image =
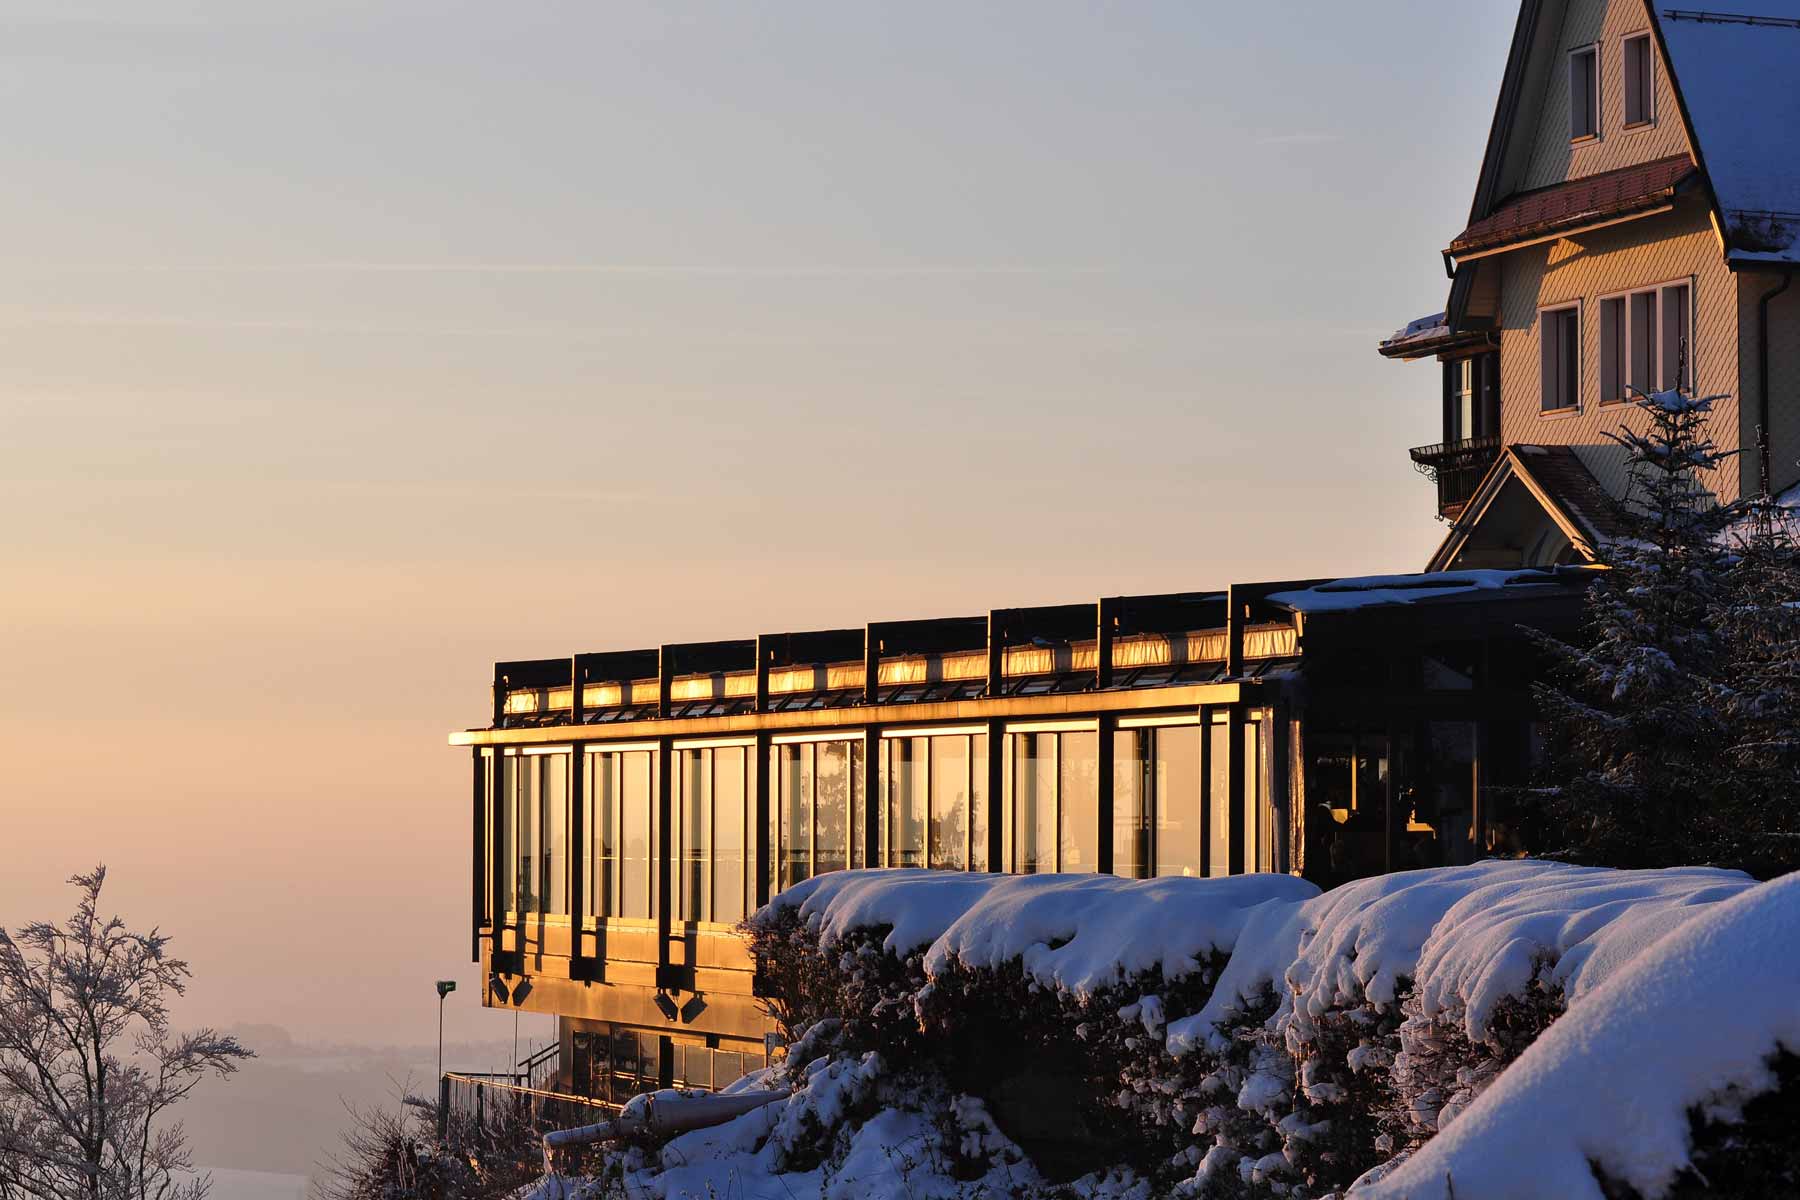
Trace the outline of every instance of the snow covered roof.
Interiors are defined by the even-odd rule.
[[[1753,15],[1745,16],[1653,7],[1703,163],[1721,208],[1734,261],[1800,263],[1800,89],[1795,82],[1800,63],[1800,0],[1743,0],[1732,7]]]
[[[1485,334],[1451,331],[1446,315],[1440,312],[1413,320],[1378,345],[1378,352],[1386,358],[1413,359],[1431,357],[1447,350],[1478,344],[1485,340]]]
[[[1568,572],[1541,569],[1509,570],[1486,569],[1345,578],[1292,591],[1273,593],[1266,598],[1274,604],[1309,614],[1480,598],[1515,597],[1567,590],[1573,581]]]

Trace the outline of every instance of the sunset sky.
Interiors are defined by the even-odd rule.
[[[1443,532],[1405,448],[1439,438],[1436,372],[1380,361],[1378,338],[1441,304],[1447,287],[1436,253],[1466,216],[1513,15],[1505,6],[1429,3],[867,4],[94,3],[12,0],[1,9],[0,444],[5,872],[0,872],[0,926],[67,912],[70,873],[105,860],[119,910],[172,932],[198,974],[189,1020],[276,1023],[310,1039],[427,1042],[435,1033],[434,978],[459,977],[451,1037],[502,1037],[511,1019],[481,1011],[468,951],[468,761],[444,735],[484,721],[491,661],[1286,577],[1418,569]]]

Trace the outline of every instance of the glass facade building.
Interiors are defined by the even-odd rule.
[[[1262,871],[1300,872],[1325,884],[1405,866],[1468,861],[1506,848],[1508,825],[1497,787],[1522,777],[1536,740],[1528,690],[1534,662],[1518,626],[1572,627],[1584,578],[1548,571],[1497,587],[1397,590],[1391,580],[1263,585],[951,618],[496,665],[490,723],[451,737],[473,755],[472,954],[489,972],[484,1003],[559,1015],[565,1084],[601,1098],[682,1082],[715,1088],[765,1060],[770,1030],[739,924],[771,895],[825,873],[864,868],[1203,877]]]

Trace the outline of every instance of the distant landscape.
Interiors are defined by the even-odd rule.
[[[251,1025],[233,1031],[258,1054],[229,1080],[204,1084],[182,1110],[195,1161],[214,1174],[213,1200],[280,1200],[304,1194],[304,1185],[335,1152],[353,1111],[397,1107],[404,1092],[431,1093],[436,1070],[436,1045],[367,1047],[299,1042],[279,1026]],[[509,1040],[445,1045],[445,1068],[479,1071],[503,1071],[513,1051]],[[521,1030],[521,1055],[552,1040],[546,1020]]]

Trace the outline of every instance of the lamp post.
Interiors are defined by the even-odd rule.
[[[456,982],[452,980],[440,980],[435,984],[440,1002],[438,1029],[438,1072],[440,1080],[440,1086],[443,1078],[443,1038],[444,1002],[447,996],[456,990]]]

